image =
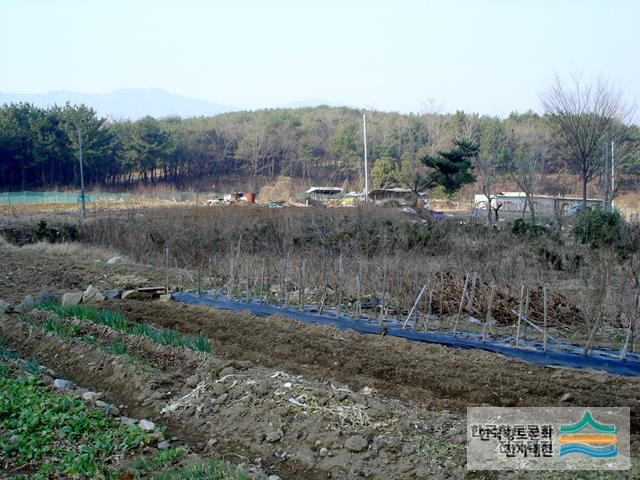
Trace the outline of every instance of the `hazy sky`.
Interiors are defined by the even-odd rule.
[[[104,93],[120,88],[163,88],[171,92],[242,108],[255,108],[311,99],[387,110],[422,111],[431,98],[446,111],[461,110],[506,115],[512,110],[540,109],[539,93],[547,88],[555,73],[581,72],[586,76],[602,73],[626,91],[627,101],[640,103],[640,0],[465,1],[355,0],[236,1],[0,0],[0,92],[41,93],[52,90]]]

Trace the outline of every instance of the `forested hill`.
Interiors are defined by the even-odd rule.
[[[360,181],[363,169],[362,111],[343,107],[325,107],[235,112],[191,119],[145,117],[137,121],[107,121],[85,106],[67,105],[63,107],[41,108],[25,103],[4,105],[0,109],[0,190],[21,190],[57,186],[78,186],[78,131],[82,136],[85,183],[122,186],[135,183],[170,182],[183,186],[203,178],[241,175],[249,179],[285,175],[299,178],[306,182],[329,184]],[[480,145],[478,161],[489,158],[498,169],[516,168],[511,162],[525,146],[535,145],[546,172],[554,172],[563,169],[563,152],[555,145],[545,119],[534,113],[514,114],[504,119],[462,113],[410,115],[372,111],[367,111],[368,152],[374,180],[377,184],[409,183],[416,170],[421,168],[420,158],[451,147],[454,140],[465,139]],[[624,173],[640,175],[640,156],[636,147],[640,144],[640,131],[636,125],[624,128],[620,141],[618,165]]]

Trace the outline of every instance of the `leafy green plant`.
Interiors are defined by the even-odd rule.
[[[0,369],[0,430],[7,434],[0,436],[0,455],[8,460],[13,468],[20,468],[28,465],[31,471],[30,478],[41,479],[54,477],[97,478],[104,469],[109,460],[143,444],[144,432],[137,427],[129,427],[119,424],[100,409],[89,409],[83,401],[67,395],[58,395],[41,386],[34,377],[14,376],[11,369]],[[17,436],[18,442],[8,442],[11,436]]]
[[[127,354],[127,348],[125,343],[123,340],[111,342],[104,348],[107,352],[118,356]]]
[[[63,318],[77,318],[101,325],[104,325],[122,333],[140,335],[145,336],[158,343],[188,349],[205,353],[211,353],[211,346],[207,337],[203,334],[193,337],[185,335],[181,335],[178,331],[173,329],[157,328],[145,323],[132,325],[122,313],[111,310],[100,310],[90,306],[79,305],[71,306],[64,306],[54,303],[43,303],[38,305],[40,309],[52,312]],[[81,329],[62,332],[62,326],[56,324],[56,320],[47,321],[46,328],[60,333],[73,334],[67,336],[77,336]]]

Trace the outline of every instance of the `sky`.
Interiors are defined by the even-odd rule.
[[[178,94],[244,109],[268,107],[317,98],[335,104],[399,112],[456,111],[505,116],[512,111],[541,110],[540,97],[557,75],[564,78],[575,72],[588,79],[601,74],[624,91],[627,102],[640,104],[640,33],[636,26],[640,15],[640,0],[443,1],[413,0],[298,0],[294,1],[222,0],[139,1],[135,0],[0,0],[0,93],[44,93],[53,89],[102,94],[121,88],[161,88]]]

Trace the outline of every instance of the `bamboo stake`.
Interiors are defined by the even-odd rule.
[[[166,294],[170,293],[169,292],[169,249],[167,245],[165,248],[165,284]]]
[[[307,260],[303,259],[301,269],[300,285],[299,292],[299,299],[300,307],[299,309],[301,312],[304,311],[305,293],[305,273],[306,261]]]
[[[467,310],[471,315],[474,301],[475,290],[478,277],[478,273],[477,272],[473,272],[471,289],[470,290],[469,294],[469,298],[467,306]]]
[[[548,336],[547,332],[548,316],[548,293],[547,288],[545,285],[543,288],[543,307],[544,311],[543,330],[543,351],[547,351]]]
[[[433,289],[431,288],[430,287],[429,294],[428,306],[424,327],[424,331],[427,332],[429,324],[429,320],[432,314],[432,304],[434,293]]]
[[[230,273],[228,286],[227,291],[227,296],[230,300],[234,298],[234,293],[235,287],[234,283],[235,279],[235,258],[230,256],[229,261],[229,265]]]
[[[245,273],[246,289],[245,293],[246,303],[250,303],[250,279],[249,275],[248,258],[245,263]]]
[[[481,340],[482,342],[486,341],[488,333],[492,326],[492,309],[495,293],[496,285],[492,284],[487,306],[487,313],[484,325],[482,331],[482,336]]]
[[[336,290],[336,305],[335,307],[337,316],[340,316],[341,311],[342,291],[342,284],[341,284],[343,276],[343,260],[342,253],[340,253],[339,257],[338,280]]]
[[[358,272],[356,276],[356,318],[360,318],[361,316],[361,273],[362,263],[359,263],[358,268]]]
[[[453,330],[453,335],[456,335],[457,331],[458,324],[461,316],[464,305],[464,302],[468,286],[469,278],[470,275],[467,273],[466,277],[465,275],[465,280],[463,290],[460,301],[459,306]]]
[[[266,262],[264,258],[263,259],[262,264],[261,277],[259,291],[259,297],[260,305],[264,305],[264,297],[263,295],[265,283],[265,276]]]
[[[210,256],[208,258],[208,288],[209,291],[210,293],[213,288],[212,279],[212,260]]]
[[[414,313],[417,308],[428,285],[429,284],[424,284],[417,297],[402,327],[404,329],[406,328],[410,319]]]
[[[289,261],[290,255],[288,251],[285,266],[284,292],[285,299],[284,300],[284,307],[287,308],[289,303],[289,296],[288,281],[289,265]]]
[[[519,345],[519,339],[520,335],[521,325],[523,314],[523,309],[525,289],[524,285],[522,285],[521,290],[519,307],[517,325],[515,342],[515,346],[518,347]]]
[[[383,262],[383,275],[382,290],[380,307],[379,318],[379,324],[382,325],[384,316],[384,307],[386,290],[387,272],[387,263],[386,258]]]

